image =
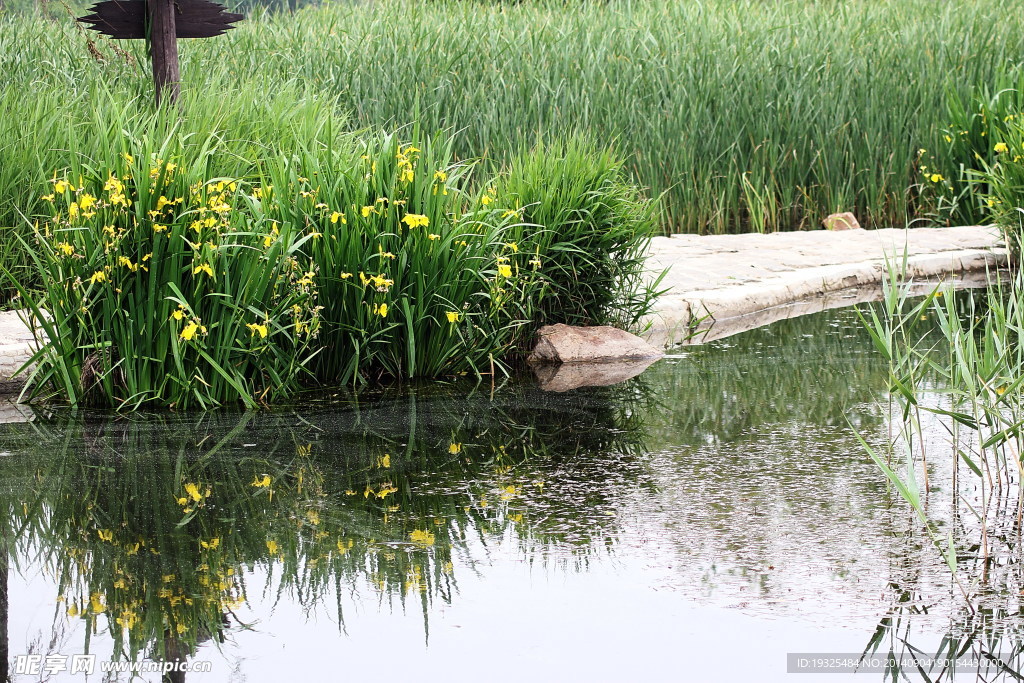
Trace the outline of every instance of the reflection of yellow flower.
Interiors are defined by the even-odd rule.
[[[219,545],[220,541],[219,537],[214,537],[209,542],[205,541],[200,541],[201,546],[206,549],[216,549]]]
[[[99,538],[103,541],[112,542],[113,538],[112,530],[101,529],[97,531]]]
[[[256,477],[254,479],[252,483],[251,481],[251,486],[261,488],[269,487],[271,483],[271,479],[269,475],[264,474],[262,478]]]
[[[268,551],[272,554],[276,554],[278,549],[278,544],[273,540],[266,540],[266,544]]]
[[[125,629],[130,630],[133,628],[137,621],[137,614],[131,611],[127,611],[122,612],[122,615],[116,619],[116,622]]]
[[[197,502],[201,500],[202,496],[196,484],[190,482],[185,485],[185,491],[193,500]]]
[[[417,545],[426,546],[430,546],[434,544],[435,540],[434,534],[426,530],[415,530],[410,533],[410,540]]]

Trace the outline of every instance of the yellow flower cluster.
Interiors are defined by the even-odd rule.
[[[429,224],[429,218],[425,215],[408,213],[403,217],[402,221],[411,229],[418,227],[427,227]]]
[[[411,183],[415,178],[415,174],[414,167],[415,157],[421,150],[411,145],[403,149],[400,145],[395,156],[398,162],[399,174],[399,182],[406,183]]]

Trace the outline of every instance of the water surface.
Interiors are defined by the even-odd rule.
[[[525,380],[501,385],[434,384],[353,395],[325,393],[299,407],[258,413],[114,415],[53,410],[0,428],[1,532],[10,542],[5,632],[10,655],[95,653],[100,660],[181,660],[210,662],[211,672],[186,674],[189,681],[343,680],[404,674],[430,681],[531,680],[813,680],[815,676],[787,675],[787,653],[847,653],[934,650],[945,637],[1016,639],[1021,614],[1010,584],[997,591],[983,614],[971,614],[903,501],[891,491],[854,436],[854,428],[874,445],[890,438],[885,370],[852,311],[842,309],[785,321],[668,357],[626,384],[554,394],[541,392]],[[87,680],[64,671],[45,680]],[[882,673],[860,673],[855,680],[883,680]]]

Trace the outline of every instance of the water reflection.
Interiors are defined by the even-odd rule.
[[[313,657],[329,660],[342,648],[371,660],[403,652],[388,670],[446,672],[455,657],[487,667],[495,658],[543,667],[539,679],[622,680],[665,673],[679,657],[721,659],[741,640],[755,641],[784,668],[786,651],[907,652],[980,649],[1012,656],[1021,652],[1021,564],[1012,558],[988,570],[990,591],[965,604],[912,514],[859,447],[847,420],[877,444],[889,439],[884,370],[851,312],[835,312],[777,324],[669,358],[626,384],[549,394],[516,382],[503,387],[432,386],[359,395],[321,395],[292,410],[247,414],[114,416],[57,412],[0,430],[0,523],[15,586],[42,586],[60,599],[55,618],[34,652],[67,651],[69,637],[103,657],[167,660],[208,658],[210,651],[239,651],[239,671],[253,680],[284,680],[271,657],[257,659],[271,632],[294,652],[307,640]],[[769,680],[774,675],[752,654],[750,668],[724,679]],[[403,614],[415,616],[415,646],[393,634]],[[307,624],[328,610],[345,635]],[[488,674],[490,680],[516,680],[526,669],[511,666]],[[580,652],[592,652],[597,674],[584,675]],[[12,657],[31,647],[12,633]],[[561,637],[584,632],[595,647]],[[858,677],[869,680],[903,675],[890,671]],[[951,680],[950,674],[931,670],[930,680]],[[1010,675],[994,664],[990,679]],[[614,647],[619,658],[600,659]]]
[[[183,660],[207,640],[223,641],[225,630],[247,626],[236,615],[251,589],[245,579],[259,569],[271,585],[256,588],[310,609],[331,593],[341,625],[346,617],[341,596],[350,591],[370,591],[394,606],[419,605],[427,634],[432,601],[450,601],[456,585],[453,554],[472,567],[471,539],[513,538],[525,556],[579,566],[614,541],[619,529],[615,503],[624,489],[642,486],[640,427],[644,394],[631,386],[590,391],[585,399],[550,396],[519,385],[480,398],[459,387],[425,392],[390,392],[338,402],[342,397],[325,397],[296,412],[203,415],[197,420],[171,416],[59,415],[5,428],[2,448],[18,455],[1,459],[2,499],[17,559],[37,559],[54,577],[66,617],[85,622],[85,649],[96,632],[109,630],[113,659]],[[557,545],[561,553],[538,552]]]
[[[732,442],[762,425],[795,422],[819,427],[845,427],[847,418],[855,419],[864,428],[871,431],[881,423],[881,410],[866,408],[884,395],[887,369],[849,310],[784,320],[705,347],[687,349],[651,371],[645,380],[658,388],[669,404],[669,412],[648,431],[654,436],[652,446]]]

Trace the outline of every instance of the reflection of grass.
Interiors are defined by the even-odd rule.
[[[1021,680],[1020,672],[1024,669],[1024,638],[1018,629],[1007,628],[1005,624],[1018,621],[1024,614],[1020,609],[986,606],[954,616],[956,626],[945,633],[936,646],[913,643],[915,621],[927,615],[928,609],[913,590],[892,583],[890,587],[894,594],[895,606],[879,623],[865,647],[862,658],[883,657],[886,661],[884,680],[904,680],[908,676],[920,675],[921,680],[938,683],[955,680],[958,676],[973,675],[979,681],[998,681]],[[959,665],[970,661],[977,662],[977,667]]]
[[[455,586],[453,553],[470,558],[469,543],[512,537],[525,549],[562,544],[582,557],[614,539],[618,523],[612,504],[617,487],[634,485],[637,417],[624,418],[619,389],[598,390],[588,397],[541,399],[526,388],[509,388],[489,397],[458,397],[453,394],[362,397],[345,405],[314,405],[301,413],[219,414],[192,420],[167,416],[122,418],[71,415],[5,428],[4,446],[16,454],[0,461],[0,477],[25,486],[3,488],[2,495],[22,555],[38,555],[55,570],[67,615],[87,621],[89,635],[105,622],[115,642],[115,655],[135,657],[146,651],[167,659],[183,656],[221,632],[252,589],[244,578],[257,567],[270,578],[264,592],[312,606],[334,590],[342,620],[341,588],[376,591],[390,604],[419,604],[425,619],[433,599],[450,600]]]
[[[885,366],[871,355],[870,339],[863,331],[844,323],[850,313],[832,312],[779,321],[766,328],[756,329],[699,349],[687,350],[685,359],[675,364],[663,363],[649,371],[665,387],[661,425],[648,428],[669,443],[705,444],[709,441],[732,441],[762,425],[793,420],[816,425],[844,425],[852,407],[873,402],[885,388]],[[858,419],[878,421],[879,417],[859,413]]]

